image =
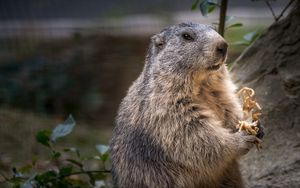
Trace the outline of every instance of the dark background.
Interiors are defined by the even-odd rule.
[[[206,18],[202,16],[199,10],[191,11],[193,0],[158,0],[146,1],[134,0],[130,1],[118,0],[108,1],[96,0],[0,0],[0,169],[6,169],[12,164],[18,164],[44,152],[35,144],[34,135],[38,130],[54,127],[58,123],[64,120],[68,114],[73,114],[77,121],[77,125],[74,135],[68,137],[63,141],[63,145],[76,145],[83,148],[87,153],[94,149],[94,145],[101,143],[108,143],[118,106],[128,87],[141,71],[150,36],[167,26],[185,21],[210,24],[217,21],[217,11]],[[229,4],[228,15],[235,16],[235,22],[241,22],[245,25],[238,29],[233,29],[226,33],[225,38],[230,44],[241,39],[245,33],[256,30],[262,31],[273,22],[272,16],[268,9],[263,2],[231,0]],[[230,45],[228,63],[229,65],[238,56],[245,47]],[[272,2],[275,12],[281,10],[285,0]]]

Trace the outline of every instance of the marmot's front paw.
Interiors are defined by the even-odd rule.
[[[257,123],[258,131],[256,137],[260,139],[262,139],[264,136],[264,127],[260,122],[259,120]]]
[[[237,151],[239,155],[243,155],[247,154],[256,142],[261,141],[254,135],[249,135],[244,131],[239,131],[235,133],[234,134],[236,138]]]

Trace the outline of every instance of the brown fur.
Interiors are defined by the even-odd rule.
[[[113,168],[113,179],[117,187],[132,188],[152,188],[156,187],[169,188],[197,188],[237,187],[243,187],[237,161],[245,145],[240,145],[242,139],[235,133],[235,126],[241,117],[241,110],[234,92],[234,88],[231,82],[225,64],[217,71],[210,71],[206,69],[195,69],[183,75],[170,73],[162,67],[155,69],[155,62],[151,60],[151,52],[149,52],[145,67],[141,75],[130,88],[127,95],[121,103],[111,143],[111,149]]]

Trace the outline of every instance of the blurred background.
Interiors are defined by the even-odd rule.
[[[6,169],[13,164],[17,165],[37,155],[42,155],[45,151],[36,144],[34,136],[38,130],[55,127],[58,123],[64,120],[69,114],[73,114],[77,122],[77,127],[72,135],[63,140],[62,146],[74,145],[80,147],[85,153],[93,152],[94,146],[99,143],[108,143],[119,103],[125,95],[128,88],[141,72],[150,36],[158,32],[167,26],[184,22],[192,22],[210,24],[217,22],[218,18],[218,10],[204,18],[198,9],[194,11],[190,10],[194,0],[153,0],[149,1],[131,0],[113,0],[109,1],[97,0],[0,0],[0,170]],[[234,22],[243,22],[243,27],[233,28],[227,32],[225,38],[230,44],[228,63],[230,64],[242,51],[246,46],[232,45],[242,39],[245,34],[252,31],[262,31],[273,22],[272,14],[263,2],[230,0],[227,14],[234,17]],[[285,1],[271,2],[275,12],[281,10]]]

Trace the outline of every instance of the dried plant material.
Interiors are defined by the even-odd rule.
[[[257,134],[259,130],[258,126],[257,128],[257,124],[256,122],[250,123],[249,123],[245,121],[239,121],[239,131],[246,131],[248,135],[249,134],[252,135],[257,135]]]
[[[236,94],[242,99],[242,106],[243,110],[244,118],[241,122],[240,120],[237,126],[237,127],[240,131],[244,131],[248,134],[257,136],[259,129],[257,125],[259,119],[261,115],[261,109],[260,105],[256,102],[255,96],[255,92],[252,88],[244,87]],[[255,143],[257,149],[263,148],[261,146],[261,140],[257,138],[257,140]]]

